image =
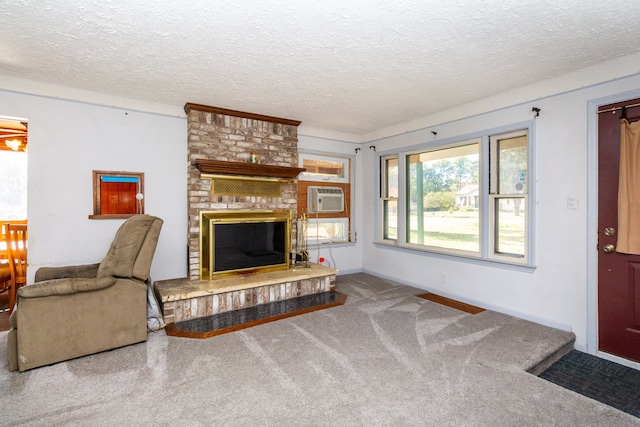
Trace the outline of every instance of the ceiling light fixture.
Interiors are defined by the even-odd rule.
[[[22,144],[21,141],[17,140],[13,139],[15,140],[7,140],[6,139],[5,144],[14,151],[18,151],[18,150]]]

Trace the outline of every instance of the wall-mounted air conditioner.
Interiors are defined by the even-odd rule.
[[[308,186],[308,204],[307,211],[315,213],[319,213],[340,212],[344,211],[344,194],[342,189],[337,187]]]

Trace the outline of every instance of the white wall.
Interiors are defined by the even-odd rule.
[[[434,140],[431,130],[438,131],[438,140],[532,120],[532,106],[541,108],[540,116],[535,119],[536,203],[535,239],[537,268],[533,272],[482,265],[416,252],[393,249],[373,244],[374,231],[375,153],[364,149],[364,233],[366,237],[364,244],[363,264],[366,271],[475,304],[561,328],[573,330],[576,334],[576,346],[587,348],[588,328],[588,303],[589,261],[593,255],[587,252],[588,244],[595,248],[596,230],[587,228],[590,213],[596,201],[588,191],[588,180],[595,178],[595,168],[588,161],[589,138],[588,129],[589,120],[587,109],[589,101],[611,95],[640,89],[640,76],[635,76],[522,103],[515,96],[512,104],[470,117],[369,142],[380,152]],[[578,209],[569,209],[566,202],[569,196],[578,198]],[[440,283],[441,272],[447,273],[447,284]]]
[[[29,120],[28,173],[29,269],[30,283],[38,267],[100,262],[105,255],[116,231],[124,220],[89,220],[88,215],[93,213],[92,170],[102,170],[143,172],[145,183],[145,212],[162,218],[164,222],[151,272],[153,280],[186,276],[186,235],[187,225],[186,202],[186,118],[144,113],[122,109],[0,90],[0,115],[24,118]]]

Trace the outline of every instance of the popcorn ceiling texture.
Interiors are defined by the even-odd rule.
[[[260,163],[271,165],[297,167],[298,163],[297,142],[297,126],[204,111],[200,111],[192,107],[188,115],[188,195],[189,234],[188,238],[189,254],[188,275],[195,279],[199,278],[199,211],[204,210],[284,209],[292,211],[295,219],[297,203],[297,182],[282,184],[282,197],[228,196],[216,196],[211,194],[211,179],[200,179],[200,172],[192,164],[197,159],[209,159],[236,162],[246,162],[252,153],[257,155]]]
[[[209,1],[195,0],[186,4],[168,0],[147,1],[59,0],[52,4],[23,0],[0,2],[0,75],[25,79],[24,91],[48,90],[32,81],[68,88],[58,95],[113,105],[108,95],[139,101],[139,108],[180,115],[184,101],[301,120],[306,127],[361,135],[568,74],[597,64],[640,52],[640,8],[627,1],[577,0],[460,0],[456,1],[286,0]],[[566,80],[554,93],[578,88],[590,81],[588,74],[582,79]],[[0,78],[0,87],[21,91],[7,78]]]

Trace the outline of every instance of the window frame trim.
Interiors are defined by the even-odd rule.
[[[307,231],[307,245],[312,247],[324,245],[335,244],[345,244],[352,243],[349,239],[349,217],[335,218],[318,218],[310,216],[308,220]],[[316,236],[309,232],[309,227],[308,229],[310,223],[314,223],[317,227],[323,224],[332,224],[330,223],[342,224],[345,237],[345,240],[336,240],[334,241],[326,239],[316,239]]]
[[[303,180],[302,173],[298,176],[298,180],[334,183],[338,183],[342,186],[349,186],[350,190],[350,200],[349,204],[350,208],[347,217],[333,217],[321,218],[325,220],[334,220],[337,222],[347,218],[348,222],[346,229],[346,240],[338,242],[308,243],[308,247],[312,248],[330,245],[340,246],[343,245],[352,245],[357,243],[356,221],[357,215],[355,202],[356,192],[356,166],[355,164],[356,156],[351,154],[327,152],[307,149],[299,148],[298,153],[298,166],[303,167],[303,158],[309,158],[319,160],[329,160],[333,159],[341,161],[345,170],[345,178],[338,180],[317,180],[310,176]],[[306,206],[303,207],[297,206],[298,214],[306,210]],[[310,213],[309,221],[313,218],[313,214]]]
[[[425,138],[423,142],[403,147],[376,152],[375,187],[375,237],[374,246],[382,248],[396,248],[435,257],[487,265],[528,270],[535,269],[535,253],[536,195],[536,175],[535,170],[536,146],[535,119],[532,119],[458,135],[435,141],[429,141]],[[405,204],[406,156],[413,153],[447,148],[474,139],[480,139],[480,161],[479,184],[483,195],[480,199],[480,250],[478,256],[471,256],[410,244],[406,243],[405,226],[406,208]],[[525,254],[526,261],[516,260],[506,256],[491,256],[490,235],[493,231],[489,202],[489,173],[490,161],[489,154],[490,136],[505,134],[518,131],[526,131],[528,136],[527,182],[528,188],[526,213],[527,217],[527,229],[525,233]],[[382,157],[397,156],[399,185],[398,204],[398,241],[382,240],[383,227],[382,182]]]
[[[398,210],[400,203],[400,189],[401,169],[399,163],[399,155],[393,155],[380,156],[379,159],[380,164],[379,167],[380,172],[379,175],[379,193],[379,215],[381,219],[384,218],[384,201],[395,201]],[[385,162],[385,167],[387,160],[395,159],[398,164],[398,197],[389,197],[387,190],[388,179],[386,177],[386,167],[384,175],[382,172],[382,163]],[[385,238],[384,225],[384,221],[382,220],[378,229],[378,240],[398,245],[398,238],[394,239]],[[397,213],[396,220],[396,235],[399,235],[400,229],[399,213]]]
[[[406,183],[406,171],[407,159],[409,155],[452,149],[469,145],[478,144],[478,152],[479,156],[478,163],[478,168],[479,192],[482,193],[486,187],[483,184],[482,174],[484,162],[483,155],[483,138],[479,137],[463,139],[434,148],[424,149],[426,148],[403,152],[404,160],[403,164],[405,171],[403,185]],[[465,256],[466,253],[470,257],[482,257],[483,251],[483,241],[484,231],[483,222],[484,218],[480,215],[479,220],[478,236],[479,242],[478,251],[467,251],[459,249],[446,248],[437,246],[422,245],[408,242],[406,232],[406,225],[403,226],[403,237],[401,246],[420,248],[425,248],[430,251],[454,255]],[[403,218],[406,218],[407,212],[403,204]],[[408,189],[405,185],[403,193],[407,193]]]
[[[133,216],[145,213],[145,202],[144,197],[145,193],[144,186],[144,172],[115,171],[93,170],[92,173],[93,199],[93,214],[88,215],[88,219],[127,219]],[[138,193],[144,196],[136,202],[136,213],[116,214],[102,214],[102,197],[100,189],[100,185],[102,177],[124,177],[137,179],[138,185]]]
[[[488,233],[488,259],[502,260],[510,263],[527,265],[531,249],[530,245],[531,237],[529,234],[530,224],[530,192],[532,188],[530,184],[531,158],[531,142],[530,131],[527,127],[515,130],[501,133],[493,133],[489,136],[489,149],[497,150],[498,141],[505,139],[513,138],[524,134],[527,138],[527,191],[524,193],[506,193],[502,194],[499,190],[499,185],[489,182],[490,187],[487,194],[489,226],[496,225],[496,211],[495,204],[497,200],[511,198],[524,198],[526,210],[524,241],[525,251],[524,256],[520,257],[514,254],[500,253],[495,250],[496,234],[497,236],[495,227],[491,228],[493,232]],[[489,160],[492,169],[498,170],[498,156],[492,156]]]
[[[314,151],[299,150],[298,155],[298,163],[299,167],[303,167],[304,159],[323,161],[333,161],[327,159],[332,159],[342,164],[343,165],[344,177],[341,178],[337,177],[330,177],[324,180],[322,177],[306,175],[306,172],[302,172],[298,175],[298,179],[302,181],[308,181],[323,182],[348,184],[352,183],[351,167],[353,156],[351,156],[329,153],[325,153]]]

